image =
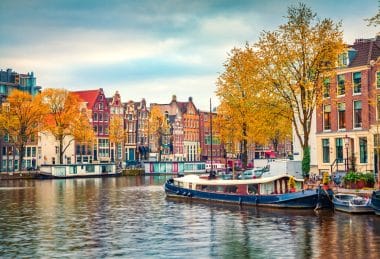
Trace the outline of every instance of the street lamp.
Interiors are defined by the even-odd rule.
[[[350,139],[346,133],[345,140],[346,156],[345,166],[345,170],[347,173],[349,168],[348,155],[348,151]]]

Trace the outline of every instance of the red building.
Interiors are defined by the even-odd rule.
[[[82,159],[90,161],[109,162],[110,160],[110,153],[109,130],[109,125],[110,111],[107,100],[105,96],[102,88],[95,90],[76,91],[72,93],[77,95],[81,101],[85,102],[88,110],[92,119],[91,122],[93,126],[94,132],[96,137],[96,141],[90,156],[88,150],[84,150],[81,148],[76,147],[77,163],[78,159]],[[79,156],[78,151],[80,151],[81,156]]]
[[[339,62],[340,66],[336,71],[336,75],[326,79],[322,105],[317,106],[316,115],[316,121],[317,151],[318,169],[321,171],[346,171],[350,170],[361,171],[377,171],[376,162],[378,159],[375,151],[378,144],[376,141],[380,133],[379,128],[380,72],[380,35],[373,39],[364,39],[356,40],[354,44],[348,46],[348,51],[339,57]]]

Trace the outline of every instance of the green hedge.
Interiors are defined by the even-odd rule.
[[[373,185],[375,181],[374,174],[370,172],[362,173],[356,172],[350,171],[352,172],[348,172],[343,178],[345,183],[355,183],[359,181],[363,181],[367,184],[365,185]]]

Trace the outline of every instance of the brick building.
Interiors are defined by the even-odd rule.
[[[375,150],[376,145],[375,136],[379,136],[379,123],[380,78],[380,35],[373,39],[364,39],[356,40],[355,43],[349,46],[347,52],[339,57],[340,66],[336,71],[336,75],[325,80],[325,86],[322,104],[317,107],[316,116],[317,162],[319,171],[327,171],[329,172],[354,170],[359,171],[379,171],[375,165],[378,160]]]

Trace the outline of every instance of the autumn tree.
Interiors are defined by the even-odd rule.
[[[36,137],[46,112],[43,105],[41,105],[41,100],[40,95],[33,97],[29,93],[17,90],[13,90],[1,108],[0,119],[0,128],[3,133],[8,135],[11,141],[15,146],[19,154],[19,169],[23,170],[23,160],[26,146],[28,141],[29,141],[34,137]]]
[[[330,19],[320,19],[304,4],[301,3],[297,6],[292,6],[288,8],[287,23],[282,25],[276,30],[272,32],[263,32],[256,46],[263,65],[260,73],[263,78],[263,82],[273,93],[277,93],[292,112],[292,120],[295,133],[304,151],[309,148],[309,142],[312,120],[315,107],[321,99],[323,90],[323,83],[324,79],[330,77],[337,65],[337,56],[342,53],[345,47],[342,40],[343,36],[340,23],[335,23]],[[304,175],[308,177],[309,169],[305,169]]]
[[[74,140],[80,145],[83,145],[89,147],[93,147],[93,146],[95,139],[95,134],[92,126],[90,122],[89,121],[89,117],[87,113],[87,109],[83,107],[83,108],[80,109],[80,115],[76,118],[74,118],[75,122],[75,125],[79,125],[74,127],[73,128],[73,132],[72,132]]]
[[[368,26],[373,26],[375,27],[380,25],[380,3],[379,1],[379,6],[377,14],[370,18],[366,19],[364,19],[368,22]]]
[[[252,47],[247,44],[244,49],[234,48],[229,55],[228,59],[224,66],[225,70],[219,77],[217,81],[217,89],[216,93],[220,100],[220,105],[217,111],[218,115],[216,120],[216,124],[220,133],[223,143],[233,142],[233,145],[240,142],[241,155],[243,167],[247,167],[247,146],[248,142],[255,143],[264,143],[268,138],[267,131],[262,129],[267,125],[267,118],[263,118],[262,111],[267,105],[263,106],[264,103],[271,103],[272,94],[267,93],[261,82],[260,73],[261,61]]]
[[[118,162],[119,162],[117,151],[118,146],[122,144],[123,143],[125,138],[124,133],[123,119],[121,116],[113,115],[115,116],[111,116],[110,120],[109,131],[109,137],[111,142],[115,144],[115,157],[116,157],[115,161]]]
[[[163,138],[165,134],[167,134],[169,128],[169,124],[167,119],[163,113],[161,111],[159,107],[155,106],[153,106],[150,111],[149,120],[149,130],[151,137],[154,141],[158,154],[159,155],[158,160],[161,161],[161,150],[163,142]]]
[[[76,95],[64,89],[54,89],[48,88],[43,91],[41,95],[43,104],[47,107],[48,114],[45,120],[44,127],[45,130],[53,135],[59,144],[59,158],[60,164],[63,164],[64,153],[73,141],[77,138],[81,139],[81,136],[87,138],[87,133],[91,135],[92,128],[89,124],[89,120],[81,111],[80,103]],[[80,131],[86,131],[86,133],[80,133]]]

